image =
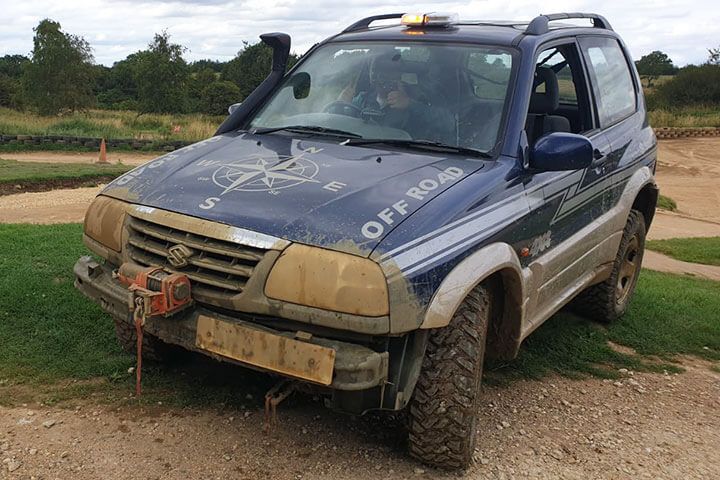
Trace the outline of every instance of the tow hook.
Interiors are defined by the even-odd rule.
[[[279,382],[268,391],[265,395],[265,420],[264,429],[265,433],[269,433],[277,423],[277,406],[294,392],[296,388],[296,382],[285,379]]]

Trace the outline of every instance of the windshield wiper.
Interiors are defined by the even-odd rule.
[[[388,139],[380,139],[360,138],[358,139],[350,139],[343,143],[343,145],[349,145],[358,146],[372,144],[382,144],[428,151],[457,153],[475,157],[486,158],[492,158],[491,155],[483,151],[465,147],[451,145],[440,142],[424,140]]]
[[[323,135],[362,139],[361,135],[338,129],[328,128],[319,126],[297,125],[292,125],[290,126],[262,128],[256,128],[250,131],[255,134],[265,134],[280,131],[285,131],[303,133],[310,133]]]

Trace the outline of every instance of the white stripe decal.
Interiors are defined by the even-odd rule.
[[[476,237],[478,233],[489,234],[488,226],[497,224],[507,219],[529,211],[525,198],[517,197],[516,199],[489,212],[465,223],[459,227],[446,232],[431,239],[394,257],[390,263],[395,265],[402,270],[435,255],[447,247],[464,241],[469,237]]]
[[[575,172],[569,172],[566,176],[559,179],[551,179],[547,182],[543,184],[535,186],[531,189],[526,191],[521,191],[516,194],[511,195],[501,201],[454,221],[413,240],[397,247],[381,255],[379,260],[382,261],[402,251],[406,250],[423,241],[429,238],[442,233],[457,226],[461,225],[496,208],[497,208],[508,202],[515,201],[520,197],[542,192],[544,188],[551,187],[553,183],[566,181],[570,178],[573,182],[577,181],[576,176],[582,177],[582,170]]]
[[[555,196],[563,195],[559,208],[550,224],[555,223],[591,201],[607,189],[612,188],[631,177],[636,172],[634,168],[644,159],[640,159],[622,169],[600,178],[580,189],[588,169],[576,171],[560,178],[556,177],[541,185],[508,197],[500,202],[457,220],[415,239],[380,256],[380,262],[389,267],[393,266],[401,271],[395,275],[408,275],[418,271],[468,245],[493,235],[509,224],[544,205]]]

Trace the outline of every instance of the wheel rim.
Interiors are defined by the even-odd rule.
[[[639,249],[639,241],[635,234],[631,239],[625,251],[622,262],[620,266],[616,288],[616,296],[618,305],[626,302],[634,284],[640,266]]]

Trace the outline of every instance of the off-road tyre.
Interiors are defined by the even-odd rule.
[[[492,313],[493,296],[487,285],[481,284],[471,291],[457,310],[449,325],[430,332],[421,372],[408,408],[408,437],[410,454],[425,464],[446,469],[460,469],[468,466],[472,458],[476,443],[476,427],[479,405],[480,389],[487,332]]]
[[[156,337],[145,332],[143,336],[142,355],[142,359],[155,363],[161,363],[171,359],[175,356],[176,350],[173,346],[166,343]],[[116,337],[122,349],[127,352],[135,355],[137,351],[137,337],[134,324],[122,320],[114,319]]]
[[[603,282],[592,286],[586,289],[573,300],[572,308],[578,313],[588,318],[605,323],[610,323],[620,318],[626,311],[634,292],[641,267],[645,244],[646,228],[643,214],[636,210],[631,210],[626,224],[610,277]]]

